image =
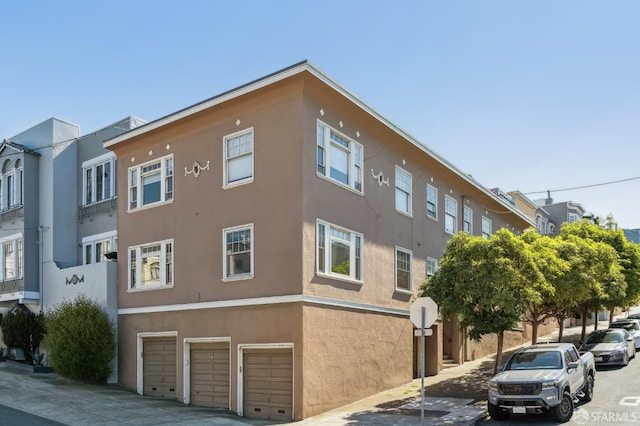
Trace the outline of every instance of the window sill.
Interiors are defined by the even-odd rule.
[[[360,286],[364,284],[364,281],[362,280],[353,279],[345,276],[331,275],[332,274],[320,273],[318,271],[317,276],[319,277],[336,280],[353,284],[360,285]]]
[[[396,212],[404,216],[409,218],[413,218],[412,213],[408,213],[401,210],[395,209]]]
[[[413,295],[413,291],[404,289],[395,288],[395,292],[409,295]]]
[[[439,221],[436,215],[436,217],[435,217],[427,215],[426,216],[427,218],[435,222],[438,222]]]
[[[364,191],[359,191],[354,188],[336,180],[316,172],[316,175],[320,178],[339,187],[347,190],[355,194],[362,196],[364,196]]]
[[[230,282],[243,281],[250,280],[254,279],[254,274],[249,274],[251,275],[242,275],[238,276],[224,277],[222,278],[222,282]]]
[[[174,288],[174,287],[173,283],[172,285],[163,285],[151,286],[143,288],[135,288],[131,289],[131,288],[127,289],[127,292],[130,293],[142,292],[149,291],[165,289],[169,289]]]
[[[233,188],[244,185],[249,184],[254,182],[254,178],[250,177],[242,180],[236,181],[229,183],[223,185],[222,188],[224,190]]]
[[[171,200],[158,202],[139,207],[132,209],[127,210],[127,213],[133,213],[161,206],[174,203],[174,199],[172,198]]]

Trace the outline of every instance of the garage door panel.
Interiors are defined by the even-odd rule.
[[[192,344],[191,355],[191,403],[195,405],[219,408],[229,408],[229,401],[230,389],[229,382],[230,376],[229,349],[228,344],[210,343],[200,344]]]
[[[244,374],[243,385],[243,392],[244,398],[243,402],[245,416],[250,417],[277,420],[292,420],[293,380],[293,358],[291,349],[257,349],[255,350],[247,350],[243,355]]]
[[[143,342],[143,392],[145,395],[175,398],[177,365],[176,364],[177,357],[176,352],[176,339],[152,340],[145,339]]]

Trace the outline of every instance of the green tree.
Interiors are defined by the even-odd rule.
[[[494,373],[502,362],[504,332],[511,329],[522,317],[528,306],[527,301],[532,300],[536,303],[541,299],[540,294],[536,291],[537,285],[543,278],[537,269],[524,243],[506,229],[500,229],[488,239],[481,237],[473,237],[463,232],[454,235],[448,242],[439,269],[428,281],[423,284],[422,295],[429,296],[439,305],[442,316],[448,318],[455,316],[459,318],[461,327],[467,328],[470,339],[478,340],[488,334],[498,334],[498,345]]]
[[[79,295],[73,302],[66,301],[54,307],[51,311],[47,312],[46,321],[48,333],[43,342],[48,351],[49,358],[57,373],[70,379],[88,382],[106,382],[113,369],[113,363],[116,347],[116,334],[114,326],[108,315],[99,304],[83,295]]]
[[[528,308],[523,317],[523,321],[532,325],[532,345],[537,343],[538,328],[544,321],[557,315],[558,305],[565,305],[565,290],[562,286],[564,282],[564,277],[569,268],[569,262],[559,257],[557,252],[558,248],[557,240],[547,236],[540,235],[533,228],[524,232],[520,237],[525,243],[531,257],[535,263],[537,268],[544,278],[538,282],[536,290],[540,294],[540,298],[527,301]]]
[[[33,354],[38,353],[40,344],[42,342],[45,332],[45,327],[44,316],[42,313],[36,314],[31,311],[22,305],[17,306],[2,317],[2,329],[4,341],[8,347],[21,349],[28,364],[33,364]]]

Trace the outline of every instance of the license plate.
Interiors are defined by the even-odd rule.
[[[594,362],[602,362],[603,360],[603,358],[601,357],[594,357]]]
[[[512,409],[514,414],[526,414],[526,407],[522,406],[513,406]]]

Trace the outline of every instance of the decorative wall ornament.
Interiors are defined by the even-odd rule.
[[[239,120],[238,118],[235,123],[237,125],[235,126],[240,126],[241,122],[240,118]]]
[[[75,273],[70,279],[66,278],[65,279],[65,284],[68,285],[75,285],[79,283],[84,283],[84,275],[81,276],[83,277],[78,277]]]
[[[132,157],[131,159],[131,163],[134,163],[135,161],[135,157]]]
[[[325,113],[323,109],[321,107],[320,111],[320,115],[323,116],[325,115]]]
[[[151,150],[149,150],[149,154],[148,152],[149,156],[151,156],[153,155],[153,151]]]
[[[373,178],[377,180],[380,187],[384,184],[386,184],[387,187],[389,187],[389,178],[385,178],[382,171],[381,171],[376,174],[375,174],[373,169],[371,169],[371,171]]]
[[[170,144],[167,144],[165,148],[166,148],[167,151],[170,150],[171,147]]]
[[[193,165],[190,171],[186,166],[185,169],[185,176],[190,175],[188,174],[193,174],[195,178],[199,177],[201,171],[205,170],[209,170],[210,166],[210,161],[207,161],[206,165],[202,166],[197,161],[193,163]]]
[[[360,135],[360,132],[358,131],[356,131],[356,135],[359,139]]]
[[[344,125],[344,124],[341,120],[339,123],[339,125],[342,129]]]

